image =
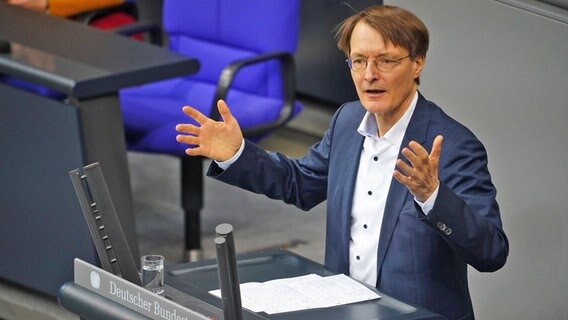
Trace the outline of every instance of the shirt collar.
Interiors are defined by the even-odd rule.
[[[418,97],[418,92],[416,91],[408,109],[389,131],[387,131],[383,137],[379,137],[377,123],[373,113],[367,111],[357,130],[359,133],[365,137],[379,140],[383,138],[391,143],[400,145],[402,141],[407,128],[417,103]]]

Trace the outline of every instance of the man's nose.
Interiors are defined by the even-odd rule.
[[[374,60],[368,60],[367,64],[364,70],[364,76],[365,80],[370,81],[378,79],[380,75],[380,71],[378,69]]]

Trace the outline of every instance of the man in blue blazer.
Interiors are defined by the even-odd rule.
[[[237,122],[223,101],[217,102],[223,121],[215,122],[187,105],[182,110],[199,124],[179,124],[177,141],[193,145],[185,151],[191,156],[205,156],[214,160],[207,174],[220,180],[275,199],[280,199],[307,211],[327,199],[327,218],[325,265],[335,272],[347,274],[397,299],[425,307],[450,319],[475,319],[468,287],[467,264],[483,272],[496,271],[504,265],[508,254],[508,240],[503,230],[495,190],[488,170],[485,148],[472,132],[446,114],[435,104],[427,100],[418,92],[419,78],[425,60],[429,37],[427,29],[417,17],[408,11],[393,6],[372,6],[350,17],[340,24],[337,29],[338,47],[345,52],[355,86],[360,100],[344,104],[337,110],[323,139],[312,147],[306,156],[299,159],[290,159],[282,154],[268,152],[243,138]]]

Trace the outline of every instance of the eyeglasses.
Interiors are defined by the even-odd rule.
[[[378,58],[374,59],[358,58],[353,59],[349,58],[345,60],[352,71],[356,72],[360,72],[364,71],[367,67],[369,61],[374,61],[374,64],[377,69],[382,72],[389,72],[393,70],[403,59],[410,57],[410,55],[400,58],[396,59],[389,57]]]

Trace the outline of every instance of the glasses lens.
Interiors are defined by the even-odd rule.
[[[349,66],[352,71],[359,72],[365,69],[367,64],[367,61],[368,60],[356,58],[358,59],[349,59],[345,60],[347,61]]]
[[[347,59],[345,60],[351,70],[355,72],[359,72],[364,71],[367,67],[370,60],[378,70],[384,72],[389,72],[393,70],[403,59],[410,57],[410,55],[404,57],[396,59],[392,58],[362,59],[364,58]]]

